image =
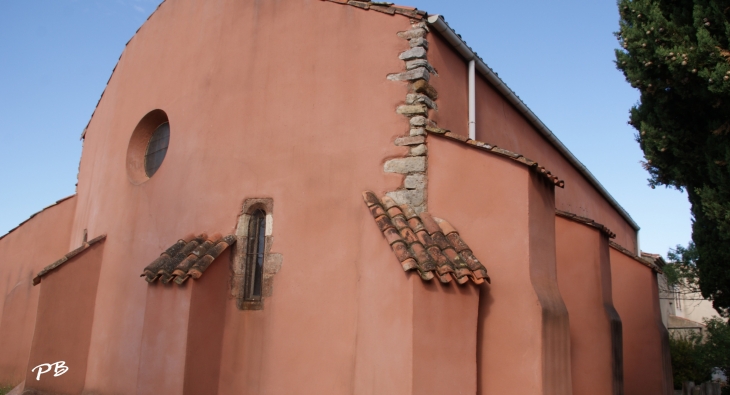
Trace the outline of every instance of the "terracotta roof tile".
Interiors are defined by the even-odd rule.
[[[11,229],[6,233],[0,236],[0,240],[4,238],[14,231],[18,229],[23,225],[28,222],[42,212],[59,204],[76,196],[76,194],[71,195],[59,200],[54,203],[47,206],[41,210],[33,214],[27,219],[22,222],[15,227]]]
[[[616,234],[612,232],[609,228],[589,218],[583,217],[569,212],[556,209],[556,215],[560,217],[592,227],[597,229],[611,239],[616,238]]]
[[[536,162],[521,155],[502,148],[497,147],[477,140],[472,140],[467,137],[453,133],[445,129],[441,129],[434,125],[425,127],[430,134],[450,139],[484,151],[488,152],[516,161],[536,170],[540,174],[545,177],[556,186],[560,188],[564,188],[565,182],[540,165]]]
[[[189,235],[177,241],[145,268],[142,275],[148,283],[152,283],[158,280],[163,283],[169,283],[173,281],[179,285],[183,284],[190,277],[198,279],[216,258],[237,241],[235,235],[229,235],[222,238],[219,232],[209,237],[204,233],[198,236]]]
[[[487,271],[460,236],[455,228],[445,220],[434,218],[426,212],[419,215],[408,205],[399,206],[388,196],[378,199],[373,192],[363,192],[363,198],[380,230],[390,245],[396,257],[405,271],[416,270],[424,281],[429,281],[436,277],[443,283],[455,281],[461,285],[471,280],[478,285],[490,281]]]
[[[102,241],[106,239],[106,235],[101,235],[87,242],[84,242],[81,246],[66,254],[58,260],[47,266],[38,273],[33,279],[33,284],[34,286],[40,283],[43,276],[56,269],[64,264],[76,256],[82,253],[95,244]]]
[[[351,6],[366,10],[373,10],[391,15],[398,14],[406,16],[414,19],[421,20],[425,19],[428,15],[425,11],[421,11],[415,8],[404,6],[398,6],[388,2],[381,2],[366,0],[323,0],[326,1]]]
[[[635,260],[639,263],[643,265],[648,267],[658,273],[663,274],[663,270],[655,264],[654,260],[645,257],[641,257],[637,256],[627,249],[619,244],[609,239],[609,245],[613,248],[622,253]]]

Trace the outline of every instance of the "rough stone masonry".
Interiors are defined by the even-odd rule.
[[[401,187],[386,194],[400,204],[408,204],[419,214],[427,210],[427,167],[428,151],[426,143],[427,135],[426,131],[431,130],[443,133],[447,132],[438,127],[429,117],[429,111],[439,111],[436,102],[439,93],[429,84],[431,75],[438,75],[436,71],[428,61],[427,56],[429,44],[427,38],[429,31],[427,23],[411,20],[411,30],[399,32],[397,36],[409,42],[409,49],[400,54],[398,58],[405,62],[405,71],[386,76],[390,81],[408,82],[408,92],[404,103],[397,108],[396,112],[408,118],[410,127],[408,135],[398,137],[394,142],[396,146],[409,147],[409,152],[406,157],[387,160],[384,165],[384,171],[388,173],[395,173],[405,175]]]

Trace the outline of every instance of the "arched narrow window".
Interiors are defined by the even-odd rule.
[[[244,298],[247,300],[260,300],[262,296],[263,267],[265,251],[266,215],[263,210],[258,209],[251,214],[248,231],[246,258],[246,266],[245,270],[246,276]]]

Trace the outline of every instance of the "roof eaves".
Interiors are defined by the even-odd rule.
[[[601,233],[605,234],[609,238],[616,238],[616,234],[604,225],[596,222],[589,218],[580,216],[576,214],[556,209],[556,215],[563,218],[579,223],[598,229]]]
[[[623,207],[619,204],[596,178],[565,146],[550,130],[524,103],[498,76],[466,43],[448,24],[441,15],[430,15],[427,22],[445,38],[448,43],[467,60],[475,60],[476,68],[498,91],[504,95],[511,104],[515,106],[531,124],[581,173],[637,232],[640,228]]]
[[[19,228],[39,214],[46,210],[74,197],[77,194],[73,194],[59,200],[52,204],[47,206],[39,211],[33,214],[28,218],[19,224],[15,227],[11,229],[4,235],[0,236],[0,240],[1,240]]]
[[[84,140],[89,126],[99,105],[114,74],[128,45],[141,29],[151,18],[167,0],[162,0],[155,10],[151,13],[142,25],[136,30],[134,34],[127,42],[124,49],[120,55],[109,77],[93,111],[87,124],[81,134],[80,140]]]
[[[643,265],[648,267],[656,272],[660,274],[664,273],[662,269],[652,261],[646,258],[641,257],[637,256],[627,249],[619,244],[609,239],[609,246],[633,259]]]
[[[565,182],[558,177],[554,175],[544,167],[532,160],[521,155],[505,149],[483,142],[477,140],[473,140],[461,135],[428,124],[425,129],[428,134],[439,136],[464,144],[468,146],[515,161],[535,170],[539,174],[546,178],[557,187],[564,188]]]
[[[417,20],[422,20],[428,17],[427,13],[416,8],[396,5],[389,2],[383,2],[364,0],[357,1],[355,0],[322,0],[334,3],[351,6],[366,10],[372,10],[392,15],[399,14]]]
[[[89,249],[93,245],[106,239],[106,233],[87,242],[85,242],[78,248],[66,254],[61,258],[51,264],[47,266],[38,273],[33,279],[33,284],[34,286],[40,283],[43,276],[47,275],[51,271],[55,270],[70,260]]]

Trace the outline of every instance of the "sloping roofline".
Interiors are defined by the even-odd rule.
[[[355,1],[351,0],[326,0],[335,3],[349,5],[367,10],[371,9],[392,15],[396,14],[421,20],[426,19],[429,25],[433,26],[460,55],[467,60],[474,60],[476,64],[476,69],[535,127],[596,189],[638,233],[640,227],[587,168],[580,162],[550,130],[522,101],[485,63],[446,22],[442,15],[430,15],[415,8],[396,6],[388,2],[375,2],[368,0]],[[143,24],[146,24],[166,0],[163,0]],[[91,118],[82,133],[81,140],[85,139],[86,132],[91,122]],[[103,92],[93,112],[95,112],[105,92]],[[106,85],[110,82],[116,68],[116,65]],[[125,52],[123,50],[119,60]],[[93,120],[94,113],[90,116]],[[142,25],[134,35],[142,28]]]
[[[448,24],[441,15],[430,15],[427,20],[430,25],[435,28],[458,53],[468,61],[474,60],[476,64],[476,69],[547,139],[598,191],[637,232],[640,228],[623,207],[619,204],[596,178],[568,149],[551,131],[495,73],[465,42]]]

